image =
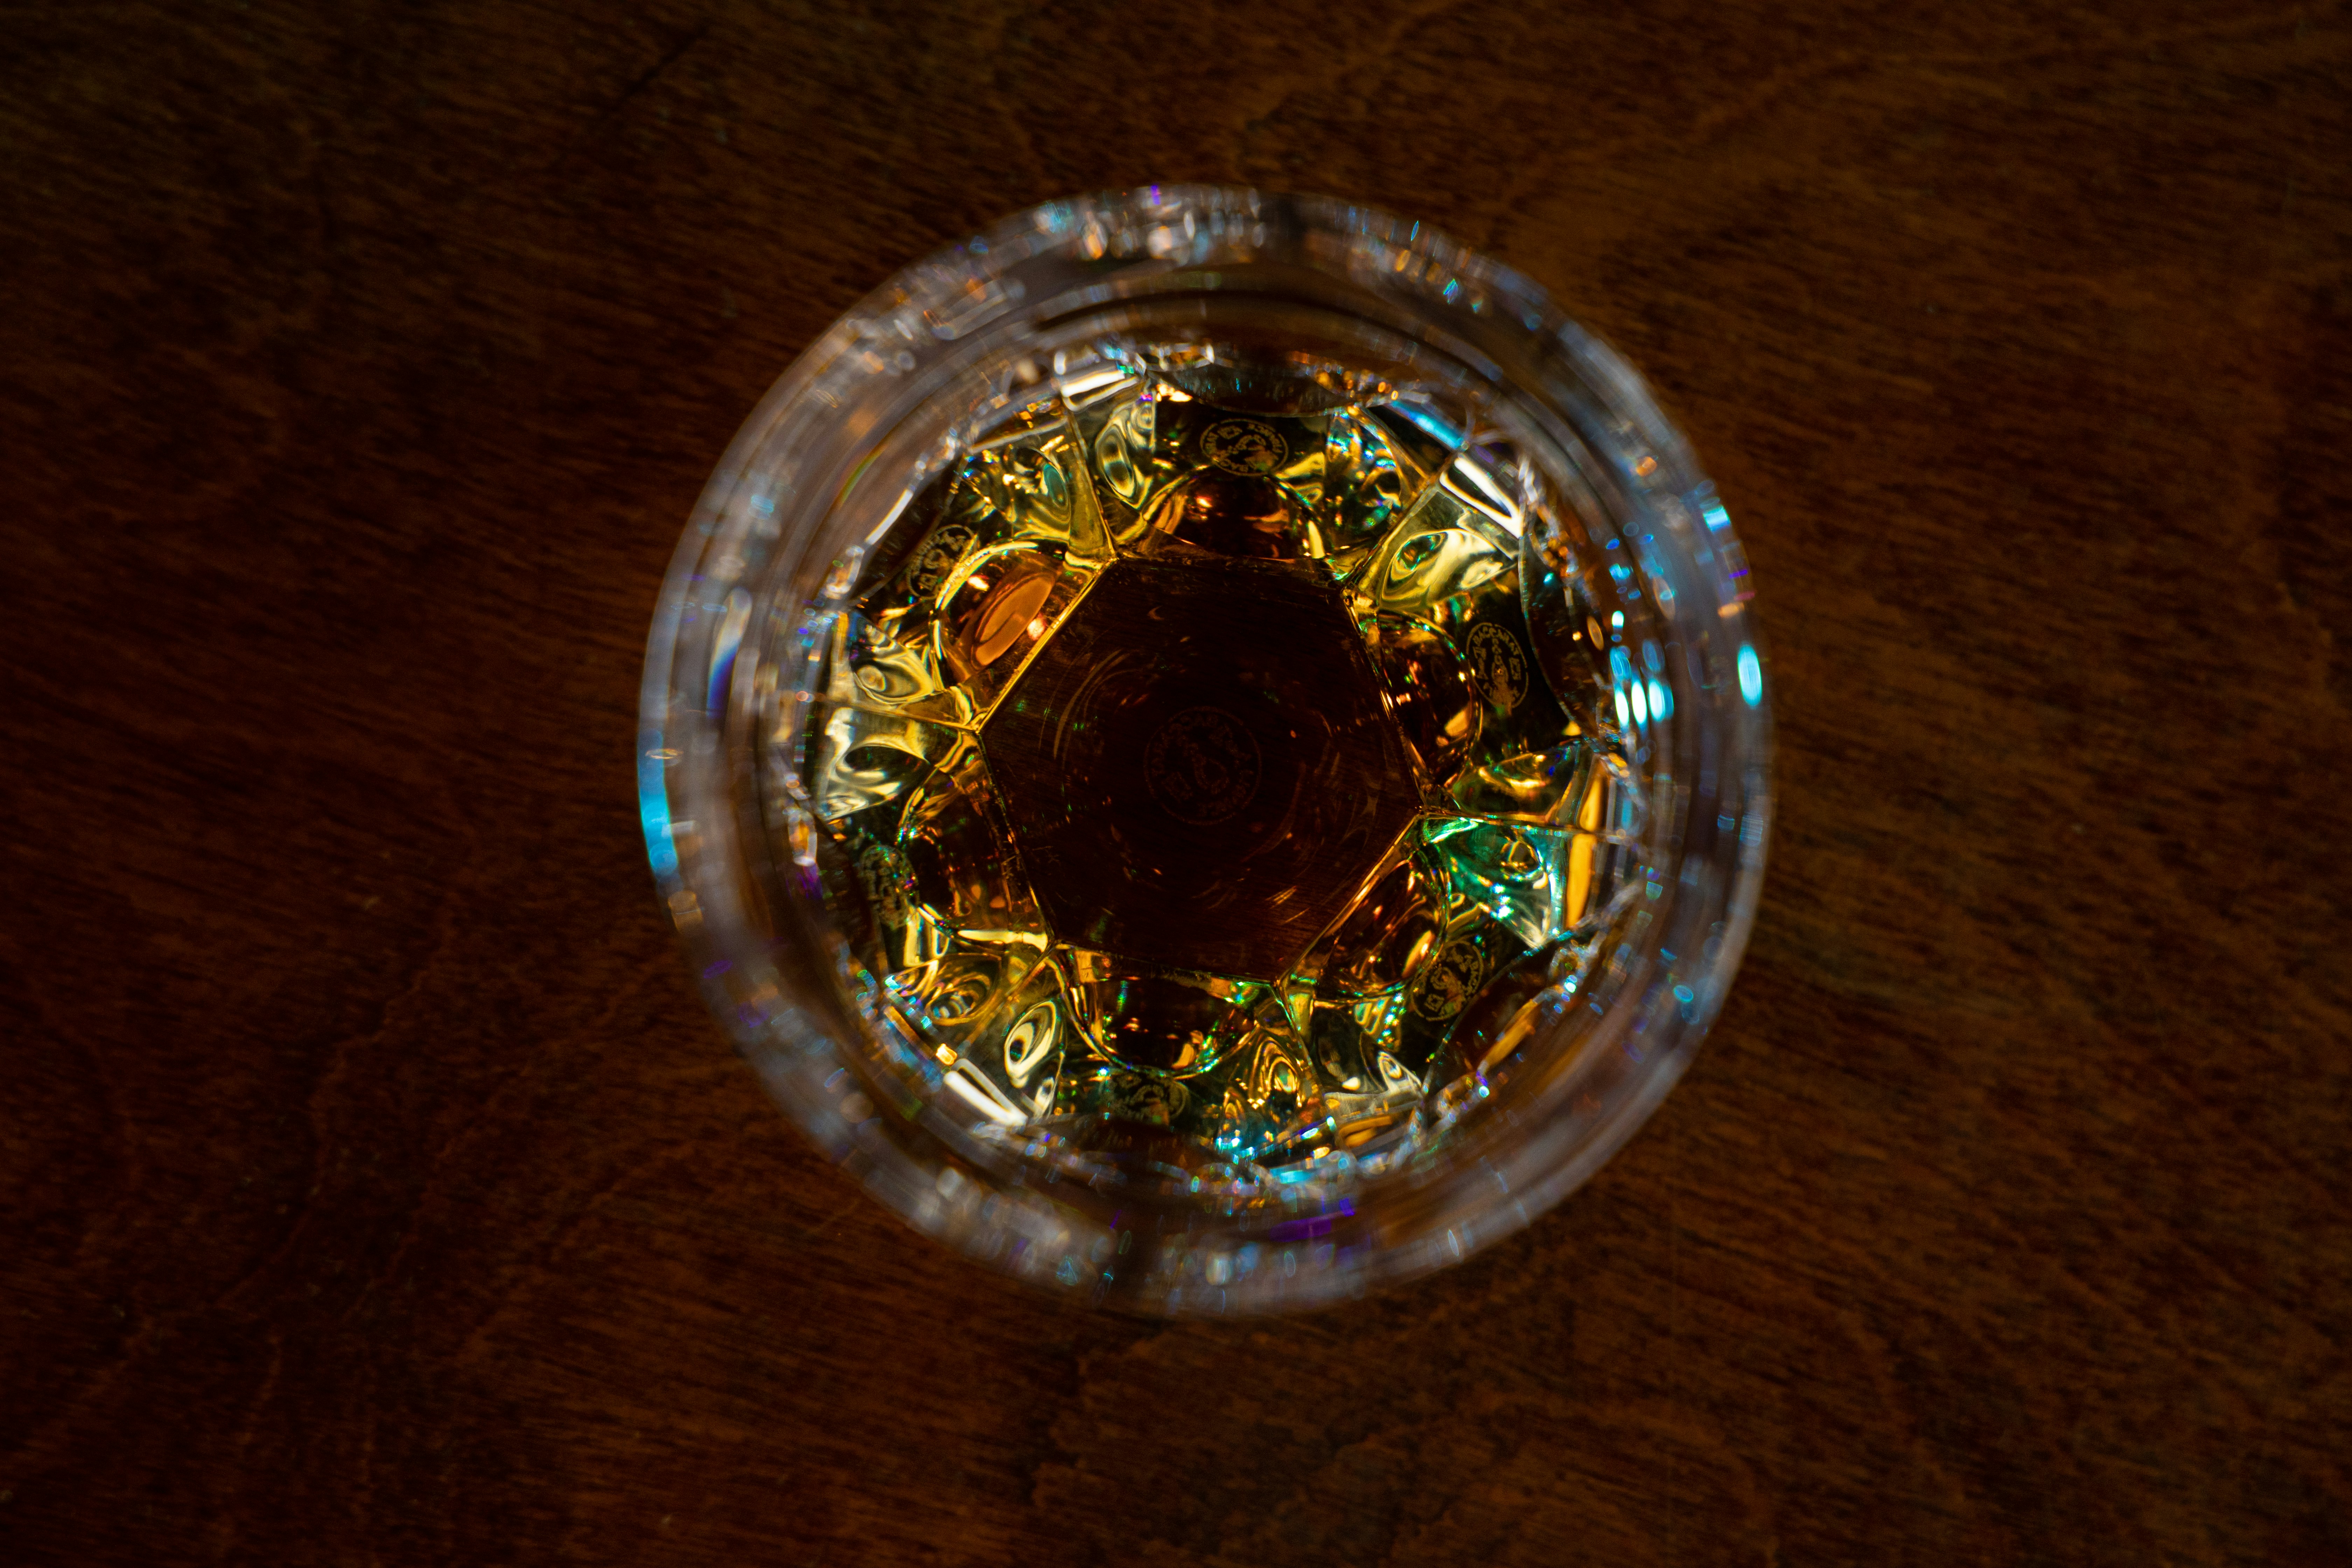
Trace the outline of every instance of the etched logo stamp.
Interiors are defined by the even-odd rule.
[[[1288,457],[1287,444],[1275,428],[1258,421],[1243,418],[1227,418],[1207,427],[1202,434],[1199,444],[1202,456],[1214,466],[1232,473],[1249,476],[1268,476],[1282,468]]]
[[[1262,762],[1255,738],[1236,718],[1214,707],[1195,707],[1177,712],[1161,725],[1147,746],[1144,761],[1146,778],[1155,800],[1176,819],[1192,826],[1208,826],[1227,820],[1245,808],[1255,796],[1262,777]]]
[[[958,522],[939,529],[924,545],[912,577],[911,586],[916,596],[929,596],[938,589],[972,544],[975,535],[970,526]]]
[[[1455,938],[1443,945],[1412,983],[1408,997],[1414,1012],[1432,1022],[1441,1022],[1455,1016],[1465,1007],[1486,978],[1486,958],[1469,938]]]
[[[1506,712],[1516,710],[1527,695],[1528,685],[1528,660],[1517,638],[1502,626],[1492,622],[1483,622],[1473,628],[1468,638],[1467,650],[1475,679],[1482,694],[1495,707]]]

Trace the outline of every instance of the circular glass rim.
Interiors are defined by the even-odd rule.
[[[1675,1082],[1718,1010],[1754,921],[1771,814],[1769,681],[1743,552],[1709,482],[1636,374],[1527,279],[1424,225],[1357,204],[1214,186],[1156,186],[1039,205],[905,268],[842,317],[785,371],[743,426],[704,490],[671,563],[649,634],[636,747],[639,815],[658,892],[715,1016],[803,1132],[913,1226],[1005,1272],[1109,1306],[1169,1314],[1301,1310],[1448,1264],[1523,1226],[1591,1175],[1639,1127]],[[1243,309],[1255,291],[1341,313],[1430,365],[1501,391],[1554,442],[1626,556],[1632,598],[1656,633],[1618,674],[1654,699],[1643,735],[1668,765],[1643,773],[1662,852],[1644,864],[1637,942],[1620,946],[1607,990],[1573,998],[1593,1010],[1572,1057],[1432,1157],[1367,1180],[1353,1199],[1214,1214],[1137,1207],[981,1148],[946,1115],[876,1073],[854,1042],[871,1034],[824,948],[822,912],[789,837],[759,800],[760,728],[809,698],[790,666],[811,656],[813,614],[845,593],[859,556],[921,484],[954,460],[1007,388],[984,372],[1014,352],[1043,355],[1115,323]]]

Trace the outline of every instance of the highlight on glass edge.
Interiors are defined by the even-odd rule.
[[[1597,1169],[1671,1088],[1720,1005],[1752,921],[1769,819],[1769,703],[1743,555],[1713,490],[1634,374],[1524,279],[1412,221],[1359,205],[1225,188],[1160,187],[1038,206],[900,274],[828,331],[771,391],[715,473],[673,562],[649,641],[637,761],[643,826],[660,893],[719,1018],[799,1125],[919,1229],[1044,1287],[1133,1310],[1177,1313],[1299,1309],[1449,1263],[1525,1224]]]

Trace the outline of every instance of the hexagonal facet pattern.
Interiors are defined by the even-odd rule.
[[[1412,762],[1339,590],[1315,572],[1234,561],[1123,559],[1109,566],[1002,700],[982,731],[982,747],[1013,830],[1026,879],[1057,939],[1135,962],[1275,981],[1290,973],[1313,940],[1342,912],[1414,816],[1421,797]]]

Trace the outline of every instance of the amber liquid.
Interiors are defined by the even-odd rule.
[[[1572,984],[1621,899],[1637,805],[1606,701],[1604,629],[1562,609],[1568,531],[1506,445],[1391,384],[1281,364],[1235,370],[1191,349],[1127,354],[1014,412],[914,500],[866,560],[832,632],[798,769],[845,975],[902,1073],[994,1135],[1199,1180],[1282,1180],[1410,1140],[1527,1036],[1532,1010]]]

